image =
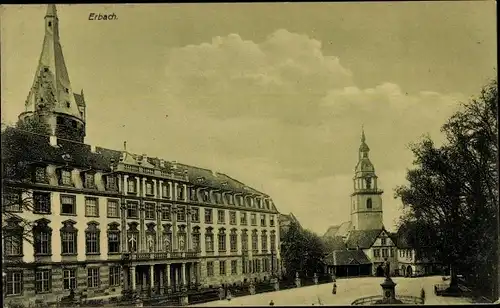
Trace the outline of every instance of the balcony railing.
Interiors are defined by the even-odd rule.
[[[180,251],[174,252],[146,252],[130,253],[126,253],[122,255],[122,260],[127,261],[138,261],[159,260],[164,260],[182,258],[196,258],[201,256],[201,253],[198,251],[186,251],[188,252]]]
[[[172,173],[170,173],[156,169],[149,168],[140,166],[137,166],[125,164],[119,164],[116,170],[119,171],[123,171],[127,172],[144,174],[157,176],[184,181],[188,181],[188,176],[184,174],[184,175]]]
[[[371,296],[359,298],[352,302],[351,305],[375,305],[384,298],[382,295],[374,295],[376,296]],[[397,294],[396,299],[401,301],[404,304],[422,305],[424,304],[424,300],[422,298],[413,296],[406,296],[402,295],[398,296]]]

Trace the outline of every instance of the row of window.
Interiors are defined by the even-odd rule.
[[[224,194],[217,192],[211,192],[205,188],[199,188],[193,187],[189,189],[189,200],[193,201],[209,203],[235,205],[271,210],[270,201],[266,199],[255,198],[250,196],[235,196],[231,194]],[[74,186],[75,184],[73,180],[72,171],[68,169],[58,169],[57,174],[59,184],[63,186]],[[87,189],[97,189],[94,171],[88,171],[81,175],[83,187]],[[48,179],[46,167],[42,166],[38,166],[34,168],[33,177],[33,181],[37,183],[48,183]],[[118,177],[110,175],[103,177],[104,186],[107,191],[118,191]],[[137,194],[138,190],[139,180],[134,177],[126,179],[126,192],[129,194]],[[161,199],[172,199],[172,183],[162,183],[159,190]],[[156,184],[151,180],[146,180],[144,187],[144,195],[151,197],[156,196]],[[177,186],[176,193],[176,200],[187,200],[187,195],[183,184]]]
[[[383,248],[381,249],[373,249],[374,258],[375,257],[393,257],[394,255],[394,249]]]
[[[241,274],[252,273],[268,272],[271,270],[270,265],[271,264],[270,259],[266,258],[261,259],[256,259],[249,261],[242,261],[242,267]],[[223,276],[227,275],[227,260],[218,261],[219,265],[219,275]],[[238,260],[230,260],[230,275],[238,275]],[[207,277],[211,277],[214,276],[214,271],[215,261],[207,261]]]
[[[34,228],[34,255],[52,255],[52,230],[48,225],[47,221],[42,220],[37,222]],[[61,250],[61,255],[78,255],[78,231],[75,227],[76,222],[69,220],[62,223],[65,225],[60,229],[61,240],[60,244]],[[144,247],[150,252],[172,252],[172,232],[169,228],[162,232],[159,242],[153,227],[149,224]],[[85,254],[92,255],[101,254],[100,239],[101,233],[97,222],[89,222],[85,232]],[[23,233],[21,229],[16,233],[9,233],[4,236],[4,256],[23,256]],[[107,237],[108,254],[122,253],[121,240],[121,232],[117,223],[108,224]],[[138,252],[140,239],[138,230],[135,226],[127,232],[126,252]],[[268,236],[266,229],[261,232],[261,252],[267,252],[269,238],[271,251],[276,250],[276,235],[273,230]],[[214,252],[214,235],[210,226],[205,232],[205,251]],[[223,252],[227,250],[227,235],[222,227],[217,234],[218,251]],[[187,251],[186,232],[182,229],[177,235],[177,251]],[[192,240],[192,250],[201,251],[199,227],[195,227],[191,236]],[[229,234],[229,248],[231,252],[238,252],[238,234],[233,229]],[[258,251],[258,235],[257,230],[253,230],[251,237],[251,247],[252,251]],[[248,235],[245,229],[241,235],[241,245],[243,251],[248,251]]]
[[[403,258],[404,256],[404,258],[408,258],[412,259],[413,257],[413,251],[410,249],[402,249],[404,250],[399,250],[399,256]]]
[[[24,274],[22,270],[17,271],[6,271],[5,280],[6,285],[4,290],[7,296],[22,295],[24,290]],[[39,269],[34,272],[35,291],[37,294],[44,293],[48,293],[52,292],[52,270],[48,269]],[[77,268],[62,268],[63,280],[63,289],[66,290],[77,289]],[[97,288],[101,287],[101,281],[100,268],[96,267],[87,268],[87,288]],[[109,286],[121,286],[121,267],[117,266],[111,266],[109,269]]]
[[[145,219],[155,220],[158,209],[161,220],[170,221],[172,212],[171,205],[167,204],[162,204],[158,207],[155,203],[147,202],[144,205],[144,211]],[[51,214],[51,197],[49,192],[33,192],[33,212],[41,214]],[[60,195],[61,207],[60,215],[77,215],[76,195]],[[85,197],[85,216],[90,217],[99,217],[99,199],[95,197]],[[118,199],[107,199],[107,218],[120,218],[120,205]],[[128,201],[126,209],[126,218],[139,219],[139,202],[133,201]],[[22,207],[21,196],[16,194],[12,194],[8,196],[9,211],[21,211]],[[186,221],[187,215],[186,207],[177,205],[176,214],[177,221],[182,222]],[[200,208],[192,207],[189,209],[192,222],[200,222]],[[204,208],[204,222],[207,224],[213,224],[213,209]],[[217,210],[217,224],[226,224],[226,210]],[[229,225],[237,225],[236,211],[229,211]],[[240,225],[247,225],[247,213],[240,211]],[[260,226],[267,227],[267,214],[260,214]],[[253,213],[250,216],[250,222],[252,226],[257,226],[257,214]],[[275,223],[274,215],[270,215],[269,220],[269,226],[274,227]]]

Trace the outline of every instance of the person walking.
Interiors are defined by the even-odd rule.
[[[269,304],[270,306],[274,306],[274,303],[272,299]]]
[[[425,297],[426,297],[424,288],[422,288],[420,294],[421,300],[422,298],[424,305],[425,303]]]
[[[332,294],[336,294],[337,292],[337,286],[335,282],[333,285]]]

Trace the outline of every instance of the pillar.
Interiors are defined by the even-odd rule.
[[[146,178],[142,178],[142,194],[138,195],[141,196],[145,197],[146,195]]]
[[[181,266],[181,282],[183,287],[185,287],[187,283],[186,282],[186,264],[184,261]]]
[[[154,266],[155,265],[150,265],[150,290],[154,290],[155,283]]]
[[[132,291],[136,292],[136,268],[135,266],[131,266],[130,269],[131,283],[131,287]]]
[[[158,190],[159,194],[159,199],[162,199],[163,197],[163,181],[161,180],[159,180],[159,192]]]
[[[174,183],[174,189],[173,193],[174,195],[172,200],[177,200],[175,201],[179,200],[178,195],[178,183]]]
[[[140,181],[139,177],[135,177],[136,181],[136,196],[140,196],[140,187],[141,189]]]
[[[173,195],[172,183],[170,182],[168,182],[169,189],[168,194],[169,192],[169,199],[173,200],[173,198],[172,193]]]
[[[125,290],[129,290],[130,288],[129,276],[130,274],[130,267],[123,267],[123,289]]]
[[[160,268],[159,275],[158,288],[158,292],[159,294],[163,294],[164,292],[163,286],[164,278],[164,273],[163,269]]]
[[[165,272],[166,278],[166,286],[169,290],[171,287],[171,277],[170,266],[172,265],[168,264],[166,266],[166,274]]]
[[[153,181],[153,189],[154,197],[157,198],[158,196],[157,186],[157,182],[154,178],[152,181]]]
[[[123,191],[126,196],[128,193],[128,175],[124,175],[123,184]]]

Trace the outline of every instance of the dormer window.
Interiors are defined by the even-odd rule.
[[[177,189],[178,191],[177,200],[184,200],[184,186],[182,185],[178,185],[178,189]]]
[[[95,182],[94,173],[85,173],[84,180],[84,187],[88,189],[94,189],[95,187]]]
[[[70,170],[63,170],[65,169],[61,170],[61,174],[60,179],[61,184],[67,186],[71,186],[73,185],[72,181],[71,172]]]
[[[34,172],[34,182],[37,183],[46,183],[47,181],[47,179],[46,168],[41,166],[36,166]]]
[[[210,198],[209,196],[209,192],[208,191],[204,191],[203,194],[203,201],[205,202],[209,202]]]
[[[196,190],[195,188],[191,188],[190,191],[190,200],[192,201],[196,201],[197,199]]]

